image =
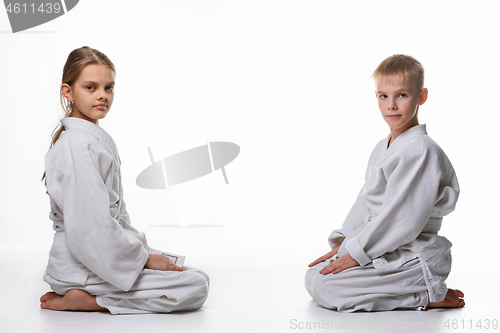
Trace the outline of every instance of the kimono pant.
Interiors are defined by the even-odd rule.
[[[363,267],[357,266],[335,274],[322,275],[318,271],[331,262],[329,260],[319,263],[308,270],[305,277],[305,286],[312,298],[323,307],[336,310],[340,312],[367,311],[386,311],[396,309],[425,309],[429,301],[421,264],[417,258],[406,263],[398,269],[385,272],[378,272],[371,263]]]
[[[130,290],[126,292],[106,282],[95,274],[90,274],[85,285],[65,282],[57,280],[45,273],[44,279],[56,294],[64,295],[71,289],[81,289],[96,297],[97,305],[106,308],[113,314],[162,313],[177,311],[194,310],[200,308],[208,297],[209,279],[207,274],[201,270],[186,267],[185,271],[181,272],[175,271],[163,271],[147,269],[143,270]]]

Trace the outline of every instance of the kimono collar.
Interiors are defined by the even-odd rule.
[[[398,136],[391,144],[387,149],[387,151],[394,151],[398,149],[398,147],[402,145],[407,141],[412,138],[416,136],[425,135],[427,135],[426,126],[425,124],[420,124],[422,125],[417,125],[410,128]],[[391,135],[389,134],[387,138],[386,143],[386,145]]]
[[[61,124],[64,126],[65,130],[71,131],[73,129],[82,130],[91,134],[95,137],[101,142],[105,144],[111,150],[116,157],[118,154],[115,142],[107,132],[97,125],[89,121],[83,119],[72,117],[68,117],[60,120]]]
[[[404,147],[406,142],[412,138],[423,135],[427,135],[426,126],[427,125],[423,124],[412,127],[401,134],[393,141],[391,145],[387,149],[387,143],[390,137],[390,133],[387,137],[387,139],[383,140],[383,145],[379,148],[383,150],[379,154],[380,157],[377,163],[379,164],[383,162],[387,158],[397,151],[402,147]]]

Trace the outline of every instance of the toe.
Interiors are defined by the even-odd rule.
[[[453,293],[458,297],[461,298],[465,297],[464,296],[463,292],[457,289],[452,289]]]
[[[49,294],[51,293],[47,292],[49,293],[46,293],[40,297],[40,301],[43,302],[47,301],[49,298]]]

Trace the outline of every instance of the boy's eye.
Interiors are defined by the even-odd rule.
[[[402,98],[407,97],[407,94],[405,93],[400,93],[399,96],[400,97]]]
[[[387,95],[383,94],[378,97],[382,99],[383,99],[387,98]]]
[[[108,86],[107,85],[106,90],[112,91],[114,88],[113,86]]]

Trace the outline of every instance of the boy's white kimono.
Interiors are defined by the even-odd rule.
[[[143,233],[139,233],[130,225],[130,221],[123,198],[119,156],[113,139],[100,127],[86,120],[71,117],[62,119],[61,122],[65,128],[56,144],[49,150],[45,159],[47,191],[50,197],[51,210],[50,214],[55,234],[44,279],[57,294],[63,295],[70,289],[81,289],[96,297],[97,303],[114,314],[133,313],[167,312],[196,309],[202,306],[208,295],[208,277],[202,270],[188,269],[184,272],[143,269],[150,253],[162,253],[148,247]]]
[[[306,272],[306,287],[310,294],[320,305],[340,311],[381,311],[399,308],[424,309],[429,302],[443,301],[447,292],[445,281],[451,269],[451,244],[445,237],[437,236],[443,217],[454,210],[459,194],[459,186],[453,167],[444,152],[427,134],[425,125],[418,125],[403,132],[387,149],[388,139],[380,141],[371,154],[365,176],[365,183],[341,228],[333,231],[328,240],[332,249],[344,242],[349,253],[360,265],[335,274],[322,275],[318,271],[328,264],[330,260],[317,264]]]

